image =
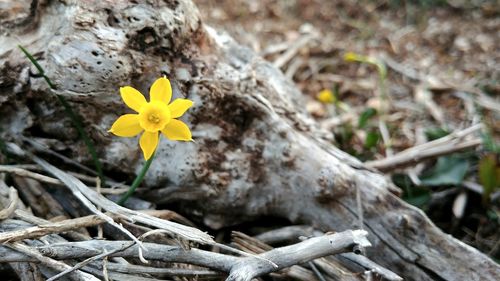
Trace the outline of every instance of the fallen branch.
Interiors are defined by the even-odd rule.
[[[253,257],[236,257],[193,248],[188,250],[181,247],[149,243],[143,243],[144,250],[143,257],[147,259],[167,262],[186,263],[205,267],[216,270],[231,273],[227,280],[250,280],[255,277],[270,273],[297,264],[306,262],[317,258],[351,251],[355,246],[366,247],[371,245],[366,238],[367,232],[360,230],[348,231],[317,237],[292,245],[274,249]],[[138,247],[137,243],[122,251],[118,250],[130,245],[131,241],[115,241],[89,240],[91,241],[58,243],[37,247],[30,247],[34,252],[55,260],[78,259],[93,257],[105,253],[112,253],[109,257],[138,257]],[[0,262],[30,262],[38,260],[31,255],[13,250],[6,246],[0,246]],[[273,263],[278,265],[276,268]]]
[[[325,278],[318,269],[319,268],[327,275],[327,280],[359,281],[360,279],[355,276],[355,273],[351,273],[351,271],[343,266],[337,263],[328,262],[325,258],[321,258],[310,261],[307,263],[311,268],[312,270],[307,269],[302,265],[295,265],[287,269],[280,272],[280,276],[291,278],[298,280],[309,281],[316,277],[321,281]],[[253,237],[248,236],[241,232],[233,231],[231,236],[232,244],[245,251],[253,253],[263,253],[272,250],[273,247]],[[289,232],[298,228],[291,228],[286,231]],[[293,239],[293,243],[298,239]],[[324,236],[322,232],[320,236]]]
[[[32,239],[41,237],[50,234],[60,233],[78,229],[78,228],[95,226],[107,222],[100,217],[96,215],[87,216],[78,218],[65,220],[60,222],[48,223],[37,226],[30,227],[23,229],[5,232],[0,233],[0,243],[9,242],[20,241],[26,239]]]
[[[25,245],[18,242],[6,246],[18,252],[23,254],[32,259],[32,261],[41,263],[48,267],[58,271],[63,271],[72,267],[62,262],[54,260],[40,253],[31,247]],[[74,280],[81,281],[100,281],[97,278],[87,273],[78,270],[71,273]]]
[[[425,160],[467,149],[480,145],[483,141],[479,138],[475,138],[468,140],[464,140],[465,136],[469,135],[481,129],[481,124],[478,124],[461,131],[452,133],[449,135],[408,149],[389,157],[383,159],[370,161],[365,162],[366,166],[377,169],[381,171],[388,171],[414,164]]]
[[[231,267],[230,274],[227,280],[234,280],[249,281],[255,278],[296,264],[300,264],[320,257],[346,252],[352,251],[354,246],[366,247],[371,246],[370,242],[366,239],[368,232],[361,230],[347,231],[319,237],[311,238],[300,243],[289,246],[274,249],[259,255],[276,263],[279,268],[275,268],[259,259],[249,258],[245,258],[241,260],[236,264]]]
[[[309,226],[301,225],[290,226],[277,229],[262,233],[252,239],[257,239],[263,243],[267,243],[272,244],[296,241],[305,236],[307,237],[323,235],[323,233]],[[340,259],[344,259],[360,266],[367,270],[375,272],[386,280],[393,281],[401,281],[403,278],[391,271],[381,266],[362,255],[351,253],[344,253],[339,255]],[[325,261],[318,260],[313,261],[323,269],[331,269],[335,267],[324,262]],[[337,274],[336,278],[342,280],[346,279],[346,276]]]

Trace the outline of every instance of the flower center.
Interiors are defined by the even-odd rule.
[[[158,123],[162,120],[161,119],[157,114],[153,113],[148,116],[148,121],[154,123]]]
[[[170,110],[166,104],[162,102],[156,101],[152,101],[142,106],[139,112],[139,123],[142,128],[147,131],[152,132],[156,132],[163,129],[171,120],[171,114]]]

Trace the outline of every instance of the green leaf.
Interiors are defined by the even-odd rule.
[[[493,221],[495,221],[499,219],[499,215],[492,209],[488,209],[486,212],[486,214],[488,218],[489,219]]]
[[[424,175],[420,177],[422,185],[427,186],[455,185],[461,184],[468,170],[469,166],[469,161],[458,155],[452,155],[448,156],[439,157],[435,166],[428,172]]]
[[[486,132],[481,135],[482,136],[483,146],[484,147],[486,151],[492,151],[490,152],[500,153],[500,143],[495,142],[491,134],[492,133]]]
[[[375,65],[376,65],[379,76],[379,77],[383,82],[387,77],[387,68],[383,62],[379,61],[377,61]]]
[[[408,197],[404,198],[405,201],[410,204],[417,207],[421,208],[425,206],[430,200],[431,199],[431,195],[430,192],[416,196],[412,197]]]
[[[370,107],[363,111],[359,119],[358,124],[358,128],[364,128],[367,124],[368,120],[375,116],[377,113],[376,109]]]
[[[420,208],[426,207],[431,198],[431,192],[429,188],[415,186],[407,175],[403,174],[394,174],[392,177],[393,182],[399,187],[402,188],[403,192],[402,199],[409,203]]]
[[[483,193],[483,198],[484,202],[488,201],[490,195],[493,191],[500,183],[500,177],[499,173],[500,171],[500,167],[498,167],[497,154],[491,153],[484,156],[480,159],[478,169],[479,181],[483,187],[484,192]]]
[[[380,136],[378,132],[374,131],[371,131],[367,133],[365,140],[364,146],[366,149],[370,149],[376,146],[380,138]]]
[[[442,128],[431,128],[426,130],[425,129],[425,134],[428,140],[431,141],[445,136],[451,133],[447,130]]]

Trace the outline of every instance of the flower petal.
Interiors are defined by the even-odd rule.
[[[159,141],[158,132],[151,132],[145,131],[142,135],[140,139],[140,146],[143,152],[143,153],[145,160],[148,160],[153,154],[157,146]]]
[[[154,100],[163,102],[167,105],[170,101],[172,96],[172,91],[171,87],[170,82],[167,78],[163,77],[156,80],[151,87],[150,92],[150,101],[154,101]]]
[[[168,139],[173,140],[188,141],[192,141],[192,136],[191,132],[189,128],[186,124],[181,121],[174,119],[172,119],[165,127],[162,131],[162,132]]]
[[[186,99],[175,99],[172,103],[168,105],[169,108],[171,112],[171,117],[173,118],[177,118],[183,115],[193,104],[194,103],[190,100]]]
[[[140,108],[145,104],[147,103],[145,98],[139,91],[134,88],[129,86],[125,86],[120,88],[120,94],[126,105],[137,112],[139,112]]]
[[[131,137],[135,136],[140,133],[143,129],[140,127],[139,122],[138,114],[127,114],[120,116],[113,124],[109,132],[121,137]]]

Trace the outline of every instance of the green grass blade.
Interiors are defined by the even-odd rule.
[[[153,154],[146,162],[140,172],[135,179],[132,184],[128,191],[119,199],[118,203],[119,205],[123,205],[135,191],[136,189],[142,181],[152,162],[155,155]]]
[[[95,147],[93,143],[83,128],[82,123],[79,116],[74,112],[69,104],[63,96],[56,93],[54,93],[58,100],[62,105],[66,113],[73,123],[81,138],[84,142],[92,158],[98,175],[101,181],[101,185],[105,187],[105,180],[101,164],[97,155]],[[56,90],[55,86],[49,78],[45,75],[45,71],[38,62],[25,48],[20,45],[17,45],[20,49],[37,69],[39,73],[44,79],[52,90]]]

